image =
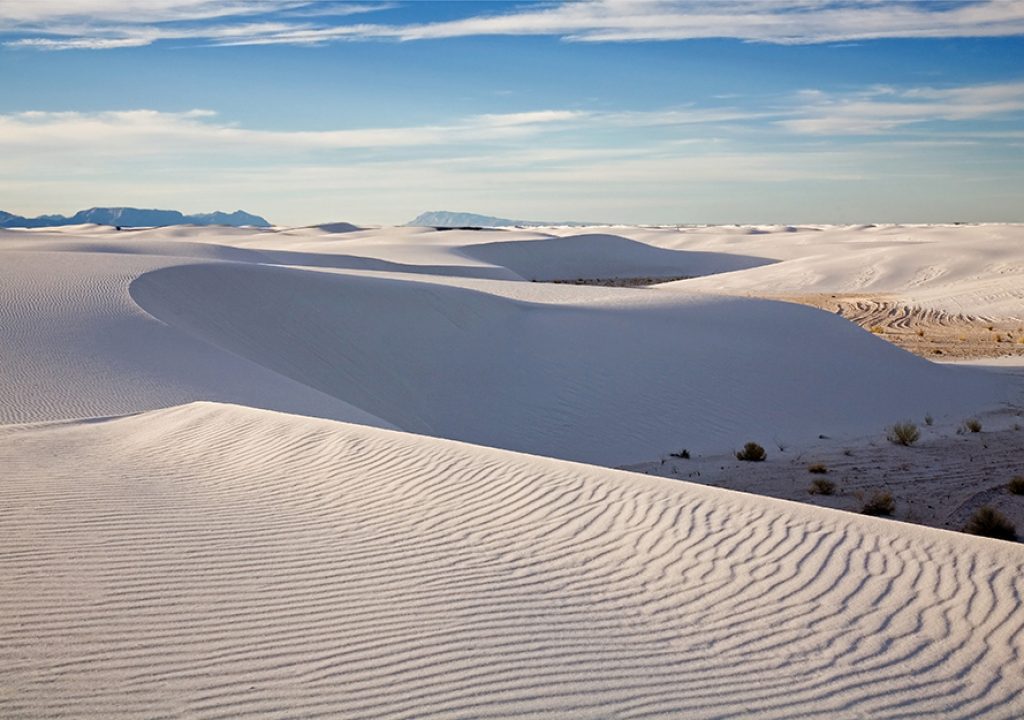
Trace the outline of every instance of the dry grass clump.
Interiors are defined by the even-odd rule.
[[[808,492],[813,495],[825,495],[830,496],[834,494],[835,490],[835,483],[823,478],[817,478],[812,481],[809,487]]]
[[[876,491],[865,503],[861,510],[862,514],[874,516],[888,516],[892,515],[895,509],[895,503],[890,493],[886,491]]]
[[[975,512],[963,529],[967,533],[988,537],[1006,540],[1016,540],[1017,536],[1015,526],[1003,515],[996,510],[988,506],[984,506]]]
[[[982,424],[980,420],[976,418],[970,418],[964,422],[964,427],[969,431],[973,433],[979,433],[982,428]]]
[[[742,450],[736,452],[736,456],[738,460],[755,462],[764,461],[766,458],[766,452],[762,446],[754,442],[747,442]]]
[[[891,442],[898,445],[909,446],[916,442],[920,437],[920,433],[916,425],[909,421],[895,423],[889,430],[887,437]]]
[[[817,463],[809,466],[808,468],[808,472],[814,474],[827,474],[828,470],[827,466],[821,463]]]
[[[1020,495],[1024,495],[1024,476],[1019,475],[1014,477],[1009,481],[1007,488],[1011,494]]]

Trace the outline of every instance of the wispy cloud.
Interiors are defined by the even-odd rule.
[[[33,152],[94,151],[131,157],[158,154],[178,154],[187,148],[196,151],[258,150],[264,153],[448,145],[526,138],[542,131],[553,132],[565,127],[567,123],[585,118],[588,113],[570,110],[548,110],[503,114],[476,115],[445,124],[318,131],[278,131],[244,128],[219,121],[213,111],[201,110],[173,113],[144,109],[91,113],[69,112],[24,112],[0,116],[0,147],[9,151]]]
[[[256,44],[268,39],[295,44],[315,44],[362,34],[368,26],[336,24],[341,18],[389,9],[396,5],[389,2],[311,2],[307,0],[238,0],[234,1],[180,0],[9,0],[0,5],[0,35],[21,36],[4,42],[6,46],[46,50],[99,49],[145,46],[161,40],[190,40],[219,45]]]
[[[463,148],[471,145],[506,144],[534,152],[546,143],[549,150],[584,150],[589,137],[594,144],[591,150],[644,146],[647,141],[694,142],[741,129],[744,138],[758,135],[776,142],[808,136],[884,135],[908,140],[906,131],[921,123],[940,121],[950,123],[948,139],[957,140],[956,123],[961,123],[960,136],[965,139],[1005,138],[1008,129],[988,126],[981,132],[974,121],[1014,118],[1024,114],[1024,82],[936,88],[932,87],[900,88],[874,87],[842,94],[808,90],[761,104],[748,98],[745,104],[662,108],[644,111],[618,111],[554,108],[472,115],[431,123],[392,127],[363,127],[326,130],[271,130],[240,126],[226,121],[210,110],[166,112],[145,109],[101,112],[25,112],[0,115],[0,149],[10,157],[12,153],[98,152],[129,157],[179,153],[189,149],[199,152],[290,153],[398,148]]]
[[[389,5],[384,3],[316,2],[309,0],[6,0],[0,7],[0,27],[8,29],[15,26],[41,26],[72,21],[96,23],[128,23],[132,24],[183,21],[195,21],[278,13],[317,15],[348,15],[360,13]]]
[[[222,45],[286,44],[310,45],[355,39],[413,41],[484,35],[543,35],[584,42],[664,41],[706,38],[732,38],[746,41],[785,44],[841,42],[887,38],[987,37],[1024,34],[1024,0],[773,0],[569,0],[440,22],[413,24],[347,24],[345,17],[395,7],[392,3],[320,3],[291,0],[241,0],[215,3],[208,0],[166,0],[118,2],[114,0],[9,0],[0,6],[0,31],[20,34],[9,45],[42,49],[101,48],[148,44],[163,39],[186,38]],[[255,15],[272,17],[273,23],[250,23],[244,19]],[[185,31],[173,23],[195,23]],[[199,21],[216,22],[215,26],[203,26]]]
[[[797,112],[797,117],[779,120],[778,124],[792,132],[823,135],[865,135],[883,133],[914,124],[939,120],[952,122],[984,118],[993,119],[1024,111],[1024,82],[947,88],[928,88],[898,89],[879,87],[862,92],[840,95],[809,91],[801,94],[802,102]]]
[[[969,0],[963,3],[908,0],[583,0],[546,8],[397,29],[397,36],[406,40],[490,34],[534,35],[554,35],[577,41],[624,41],[726,38],[775,43],[815,43],[897,37],[943,37],[1012,35],[1024,33],[1024,4],[1018,0]]]

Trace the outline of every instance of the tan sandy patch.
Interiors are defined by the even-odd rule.
[[[767,296],[772,299],[803,304],[822,309],[848,319],[859,326],[912,353],[932,359],[944,356],[950,359],[972,359],[1011,356],[1024,356],[1024,325],[1020,321],[947,312],[943,310],[922,307],[905,302],[894,296],[853,294],[808,294],[798,295]]]

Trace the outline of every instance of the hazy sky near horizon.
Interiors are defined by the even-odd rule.
[[[528,2],[313,2],[277,0],[0,0],[0,210],[29,215],[107,205],[173,208],[188,212],[245,209],[284,225],[322,222],[403,223],[424,210],[470,211],[516,218],[636,223],[1024,221],[1024,0],[595,0]]]

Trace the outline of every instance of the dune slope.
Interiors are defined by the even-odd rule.
[[[213,400],[385,426],[386,422],[350,405],[165,324],[142,311],[129,296],[129,285],[134,276],[181,261],[165,256],[99,252],[13,251],[2,252],[0,277],[0,424],[125,414],[198,400]]]
[[[353,405],[404,430],[544,455],[611,465],[640,461],[683,445],[699,449],[729,449],[749,440],[816,438],[819,434],[880,432],[897,418],[951,413],[998,401],[1006,393],[1006,379],[936,366],[895,349],[842,320],[817,311],[783,303],[628,292],[616,300],[574,304],[526,303],[458,287],[302,270],[219,263],[173,267],[144,274],[131,284],[131,297],[152,315],[265,367]]]
[[[724,491],[387,431],[204,402],[110,421],[0,427],[0,462],[4,467],[4,547],[0,555],[0,715],[7,717],[419,717],[763,717],[1019,717],[1024,710],[1024,617],[1018,612],[1024,588],[1024,550],[1021,546],[900,525]]]

